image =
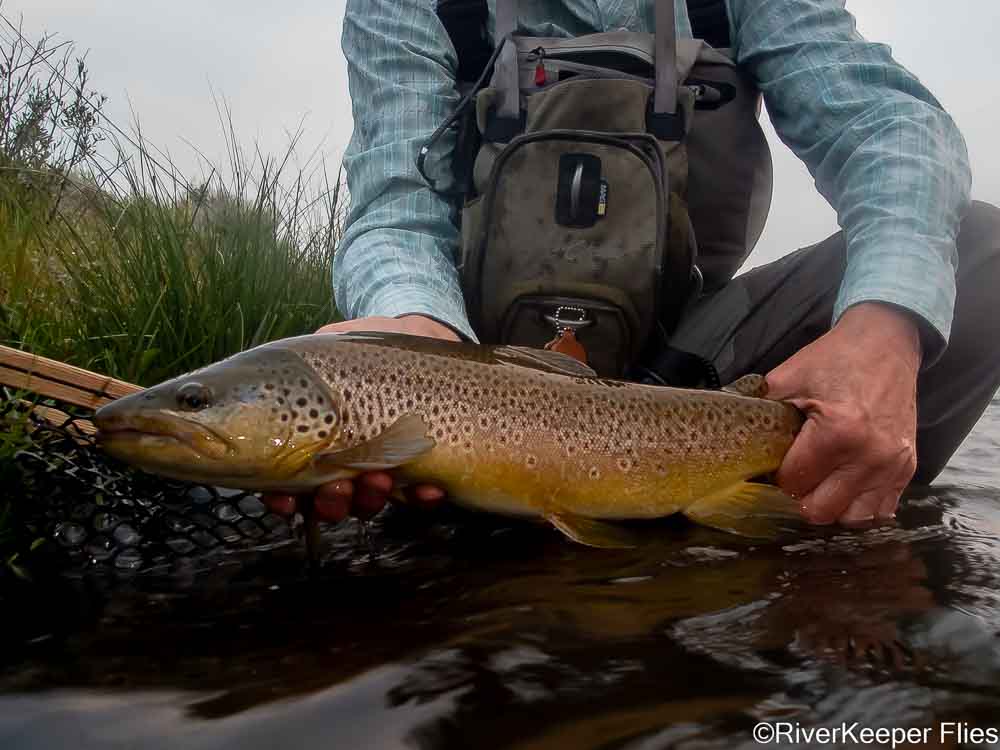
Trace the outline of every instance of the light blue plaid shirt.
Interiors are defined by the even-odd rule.
[[[842,0],[727,0],[736,61],[756,78],[777,133],[807,165],[818,188],[835,209],[847,237],[848,265],[835,307],[834,320],[853,304],[870,300],[894,303],[915,313],[940,335],[933,357],[949,336],[955,298],[956,240],[960,220],[968,204],[971,179],[965,143],[955,124],[921,82],[892,59],[889,48],[863,40]],[[414,167],[421,142],[456,108],[456,53],[435,12],[434,0],[348,0],[342,46],[348,62],[355,128],[344,162],[352,201],[345,235],[333,263],[333,281],[337,305],[346,318],[421,313],[445,322],[473,339],[454,265],[460,237],[450,203],[427,188]],[[564,36],[620,29],[649,32],[653,30],[653,3],[648,0],[543,0],[520,3],[522,31],[537,35]],[[692,36],[685,1],[676,0],[678,36]],[[448,153],[454,142],[443,138],[438,153]]]

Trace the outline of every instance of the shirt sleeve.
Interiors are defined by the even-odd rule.
[[[337,307],[346,318],[417,313],[432,317],[474,340],[459,284],[455,255],[459,244],[457,222],[451,202],[428,187],[414,166],[418,150],[431,133],[454,111],[458,101],[455,79],[458,59],[446,31],[438,19],[433,0],[347,0],[342,43],[347,62],[355,128],[343,161],[351,200],[344,235],[333,260],[333,285]],[[440,139],[428,162],[444,188],[451,187],[450,165],[455,139],[450,132]]]
[[[868,42],[857,32],[855,20],[841,0],[728,0],[736,60],[756,77],[778,136],[805,162],[819,190],[836,211],[847,242],[847,267],[835,306],[834,322],[851,306],[864,301],[883,301],[911,311],[922,323],[926,365],[942,353],[949,336],[955,302],[956,241],[961,219],[968,205],[971,179],[965,142],[952,119],[919,80],[895,61],[888,46]]]

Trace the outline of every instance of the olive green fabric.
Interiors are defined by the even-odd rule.
[[[492,121],[506,96],[497,77],[476,96],[476,121],[483,140],[473,168],[474,193],[467,198],[462,220],[462,283],[471,322],[483,341],[543,346],[559,329],[551,316],[558,307],[569,307],[590,321],[576,332],[597,371],[620,376],[660,327],[670,331],[688,299],[692,263],[703,264],[713,286],[731,278],[759,236],[770,197],[770,157],[756,118],[759,95],[737,72],[730,58],[696,40],[678,40],[676,69],[678,110],[683,126],[678,138],[658,139],[648,132],[654,85],[652,35],[614,31],[571,39],[513,37],[518,63],[518,95],[522,119],[515,137],[490,142]],[[570,226],[558,219],[561,158],[598,158],[604,211],[590,226]],[[731,86],[733,100],[712,111],[695,108],[698,95],[706,86],[715,92]],[[701,245],[702,232],[694,218],[700,218],[708,244]],[[689,175],[698,191],[689,192]]]

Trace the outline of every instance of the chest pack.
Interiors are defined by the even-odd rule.
[[[452,166],[461,201],[461,281],[470,320],[482,342],[540,347],[569,329],[584,347],[590,365],[602,375],[618,376],[668,339],[686,305],[699,294],[726,284],[740,267],[762,232],[771,197],[771,157],[758,121],[760,95],[726,52],[729,32],[723,0],[687,0],[697,39],[677,39],[673,0],[655,0],[655,33],[616,31],[566,38],[517,35],[517,0],[496,0],[495,46],[486,32],[488,13],[485,0],[439,0],[438,12],[458,52],[461,104],[421,150],[417,165],[433,186],[424,162],[438,137],[450,127],[459,130]]]

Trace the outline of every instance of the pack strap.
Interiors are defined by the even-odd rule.
[[[653,102],[653,119],[677,114],[676,39],[676,26],[674,0],[655,0],[654,60],[655,72],[655,82]],[[510,37],[516,31],[518,14],[518,0],[496,0],[496,38],[507,39],[497,61],[496,71],[498,84],[497,118],[509,124],[503,131],[517,132],[520,124],[520,96],[516,48]]]
[[[477,80],[486,66],[495,46],[487,31],[489,11],[486,0],[438,0],[436,11],[449,36],[456,53],[458,61],[457,77],[459,81],[471,83]]]
[[[694,37],[708,42],[714,49],[726,49],[732,46],[728,14],[725,0],[687,0],[688,13]]]
[[[496,38],[502,40],[503,47],[496,63],[495,74],[498,81],[498,94],[497,115],[502,120],[514,124],[515,132],[520,121],[520,96],[516,47],[511,37],[517,28],[518,6],[517,0],[496,0]]]
[[[494,44],[487,31],[488,13],[487,0],[437,0],[437,12],[451,39],[459,60],[458,79],[467,83],[476,81],[484,69],[494,49]],[[726,0],[686,0],[691,25],[695,39],[703,39],[717,49],[724,49],[732,46]]]
[[[675,114],[677,110],[677,82],[676,63],[677,57],[676,26],[674,0],[655,0],[655,32],[654,36],[655,72],[655,82],[653,108],[654,115]]]

